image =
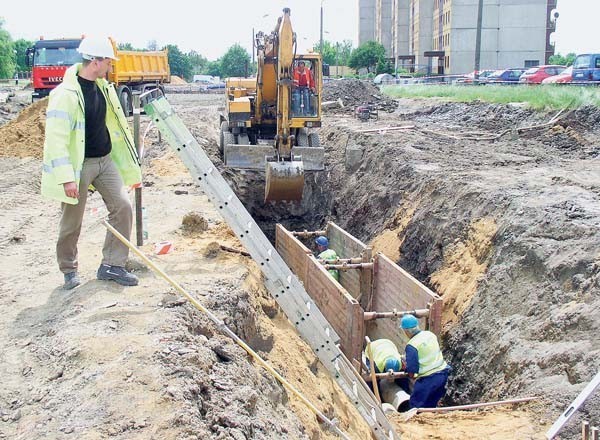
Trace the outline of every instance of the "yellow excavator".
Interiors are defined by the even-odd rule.
[[[310,130],[321,125],[321,103],[323,76],[328,74],[327,66],[323,66],[321,55],[317,53],[298,55],[296,51],[296,36],[292,28],[289,8],[285,8],[272,33],[257,32],[254,43],[257,53],[257,78],[227,78],[226,83],[226,114],[221,116],[220,147],[226,167],[259,170],[266,170],[265,201],[302,200],[305,171],[319,171],[324,169],[324,150],[316,133]],[[297,80],[302,76],[305,81]]]

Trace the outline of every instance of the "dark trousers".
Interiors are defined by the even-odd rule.
[[[444,370],[425,377],[419,378],[415,381],[409,403],[410,403],[410,408],[435,408],[441,398],[445,395],[446,389],[446,385],[448,378],[449,370],[448,368]]]

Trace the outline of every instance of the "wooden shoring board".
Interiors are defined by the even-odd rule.
[[[145,104],[145,111],[189,170],[195,182],[200,186],[259,266],[264,276],[265,286],[287,316],[341,388],[348,396],[369,426],[375,438],[392,440],[399,438],[380,407],[376,403],[370,390],[361,385],[362,380],[338,347],[339,337],[329,324],[296,276],[292,272],[258,226],[217,169],[181,120],[174,112],[166,98],[162,96]]]
[[[340,337],[340,347],[347,358],[361,360],[362,346],[364,335],[364,318],[361,306],[347,291],[344,287],[335,280],[319,262],[308,248],[296,237],[279,223],[276,227],[276,244],[277,250],[282,256],[290,268],[301,280],[307,292],[315,302],[325,317]]]
[[[439,336],[441,329],[442,298],[436,294],[383,254],[379,253],[375,257],[375,290],[373,296],[373,310],[382,311],[423,309],[431,305],[431,311],[428,318],[421,318],[422,328],[426,328]],[[368,324],[369,328],[369,335],[373,338],[386,337],[391,339],[396,343],[404,344],[403,336],[398,331],[397,321],[385,319]],[[395,339],[389,335],[396,335]]]
[[[357,258],[365,255],[370,248],[333,222],[328,222],[326,229],[330,244],[330,248],[336,251],[340,258]],[[370,292],[361,290],[365,287],[361,279],[363,271],[352,270],[350,271],[340,271],[340,282],[354,298],[360,299],[362,304],[362,299],[368,297]]]

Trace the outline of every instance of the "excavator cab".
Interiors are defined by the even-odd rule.
[[[291,28],[290,11],[286,8],[275,29],[271,34],[257,33],[255,42],[258,58],[256,78],[227,78],[226,83],[226,115],[221,116],[221,128],[220,145],[225,165],[232,168],[264,170],[266,176],[265,201],[301,200],[303,192],[305,171],[324,171],[324,151],[317,133],[311,131],[321,126],[321,96],[323,80],[323,66],[320,54],[312,53],[304,55],[296,55],[296,37]]]

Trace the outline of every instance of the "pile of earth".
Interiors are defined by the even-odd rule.
[[[6,88],[0,88],[0,127],[15,118],[16,118],[21,111],[30,104],[30,95],[24,97],[22,93],[17,95],[13,89],[5,87]]]
[[[181,85],[188,84],[185,80],[180,77],[176,75],[171,75],[170,78],[170,84],[175,85]]]
[[[18,117],[0,127],[0,139],[2,139],[2,147],[0,150],[0,157],[27,157],[42,158],[45,129],[45,115],[48,99],[45,98],[29,106],[19,113]]]
[[[383,96],[378,87],[373,84],[369,81],[364,81],[356,79],[342,79],[327,82],[324,84],[323,97],[323,102],[330,101],[341,101],[344,107],[332,108],[331,111],[339,113],[352,113],[357,106],[370,104],[374,109],[389,112],[395,111],[397,107],[397,102],[393,99]]]

